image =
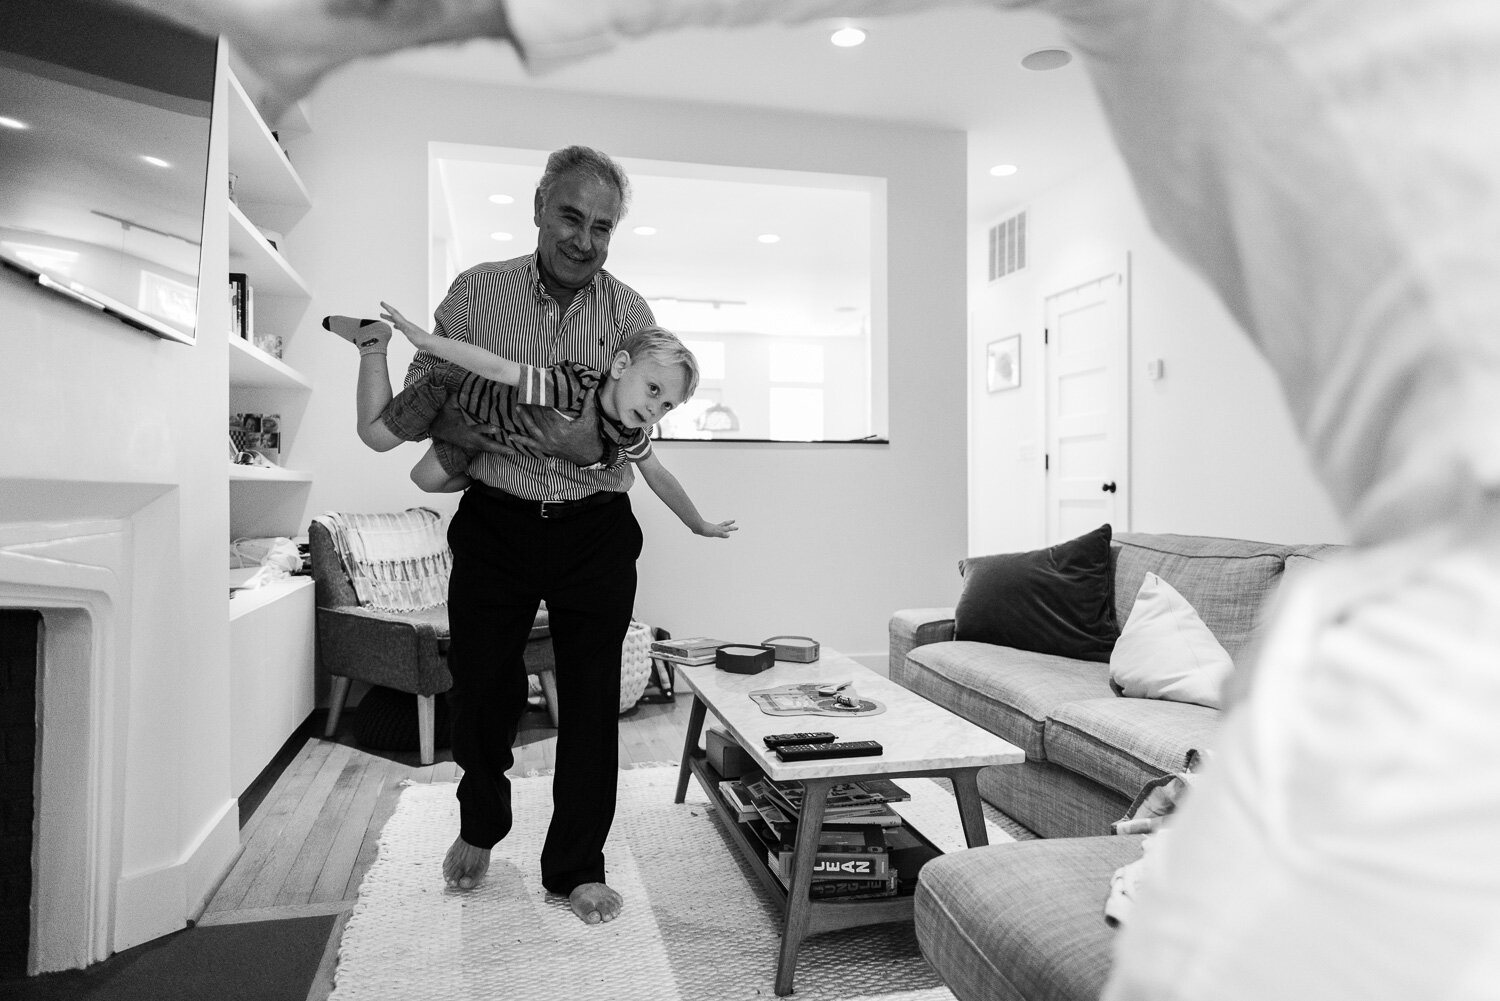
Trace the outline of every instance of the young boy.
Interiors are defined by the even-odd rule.
[[[377,451],[386,451],[403,442],[420,439],[451,389],[468,417],[501,428],[500,441],[529,454],[537,454],[514,437],[518,429],[513,417],[516,406],[552,406],[566,414],[578,414],[586,391],[597,387],[601,434],[617,446],[621,460],[634,462],[651,489],[695,534],[723,539],[737,529],[733,520],[713,524],[703,519],[677,479],[661,464],[652,447],[648,430],[671,410],[690,399],[698,384],[697,360],[675,335],[661,327],[648,327],[625,336],[606,374],[566,361],[544,369],[511,361],[477,346],[432,334],[413,324],[384,301],[382,321],[330,315],[323,320],[324,327],[353,342],[362,353],[357,390],[358,433],[362,441]],[[411,472],[412,481],[428,492],[456,492],[468,487],[468,454],[446,442],[435,441]],[[393,324],[418,348],[449,362],[393,397],[385,358]]]

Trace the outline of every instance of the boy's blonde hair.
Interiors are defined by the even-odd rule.
[[[679,365],[687,372],[688,379],[683,402],[692,397],[696,391],[700,378],[697,360],[693,353],[674,333],[660,326],[649,326],[625,335],[617,349],[626,352],[633,361],[641,356],[648,356],[663,365]]]

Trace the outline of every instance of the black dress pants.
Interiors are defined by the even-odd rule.
[[[552,816],[541,859],[542,884],[553,893],[567,894],[584,882],[605,882],[603,847],[615,814],[618,762],[617,739],[622,645],[632,616],[642,535],[627,496],[560,518],[542,518],[536,512],[517,510],[476,489],[467,490],[447,532],[453,559],[449,593],[453,758],[464,771],[458,787],[463,841],[487,849],[504,838],[512,827],[511,788],[506,772],[514,762],[512,749],[528,699],[523,655],[540,601],[547,601],[555,658],[559,716]]]

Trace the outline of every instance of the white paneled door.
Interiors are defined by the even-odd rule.
[[[1129,264],[1127,256],[1117,269],[1045,297],[1046,350],[1047,536],[1049,545],[1082,535],[1108,522],[1116,533],[1129,530]]]

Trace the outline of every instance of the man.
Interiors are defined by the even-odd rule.
[[[448,530],[454,560],[449,589],[450,669],[454,677],[453,753],[464,772],[458,788],[462,827],[444,862],[445,880],[463,890],[475,885],[488,868],[490,851],[511,829],[510,783],[506,775],[528,694],[523,654],[540,600],[548,603],[560,706],[553,816],[540,861],[545,888],[568,897],[575,913],[590,924],[612,920],[621,909],[620,895],[605,883],[603,846],[613,819],[618,765],[617,738],[621,648],[632,614],[642,537],[626,495],[634,474],[605,455],[591,391],[582,416],[571,423],[557,415],[528,422],[529,434],[552,458],[543,459],[499,447],[451,424],[434,431],[460,444],[483,447],[468,469],[475,482],[466,492]],[[552,153],[533,198],[538,240],[534,255],[473,267],[458,276],[436,314],[436,333],[479,345],[514,361],[542,367],[566,360],[607,371],[622,335],[655,323],[642,297],[603,271],[613,231],[624,212],[629,187],[624,172],[606,155],[576,145]],[[420,353],[408,369],[408,383],[438,361]]]
[[[1154,227],[1210,282],[1274,368],[1313,462],[1358,543],[1348,561],[1288,586],[1244,702],[1230,710],[1211,763],[1178,818],[1170,849],[1154,860],[1131,924],[1119,938],[1109,999],[1493,999],[1500,974],[1500,768],[1500,462],[1500,131],[1492,122],[1500,99],[1500,3],[1473,0],[993,0],[993,6],[1045,10],[1055,15],[1086,62]],[[607,0],[585,5],[509,0],[484,30],[511,37],[533,67],[599,52],[623,39],[669,28],[921,9],[929,3],[819,0]]]

